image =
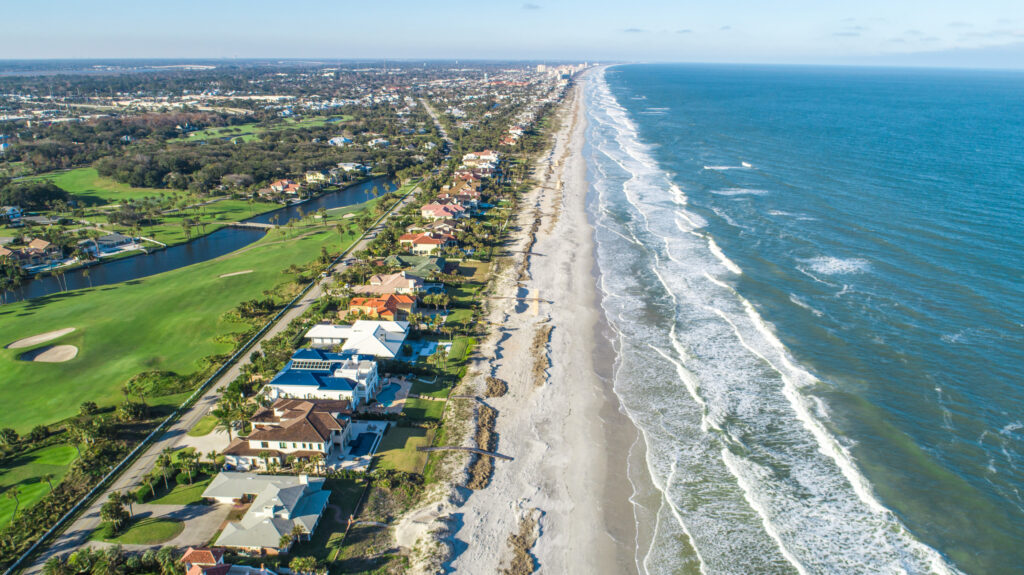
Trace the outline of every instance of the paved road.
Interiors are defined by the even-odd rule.
[[[420,98],[421,103],[433,120],[443,139],[449,144],[450,148],[455,143],[449,137],[444,127],[440,121],[439,117],[436,111],[424,98]]]
[[[262,343],[280,333],[295,319],[301,315],[322,296],[325,282],[321,281],[306,292],[305,296],[280,318],[250,350],[224,373],[195,404],[121,474],[102,495],[96,498],[91,506],[78,517],[46,550],[42,551],[36,561],[22,572],[31,574],[39,572],[49,555],[68,553],[87,542],[89,536],[100,524],[99,509],[112,491],[127,492],[139,486],[144,476],[154,467],[161,452],[167,448],[175,448],[189,430],[216,405],[220,394],[219,389],[226,386],[240,375],[242,367],[248,364],[251,351],[262,350]],[[417,186],[401,201],[348,252],[354,253],[367,248],[368,244],[382,230],[387,219],[413,200],[419,190]],[[333,274],[346,268],[343,262],[332,267]]]

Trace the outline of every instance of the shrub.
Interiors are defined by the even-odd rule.
[[[184,472],[180,472],[175,476],[175,481],[180,485],[190,485],[191,483],[188,473]]]
[[[151,494],[150,488],[144,485],[134,492],[134,498],[137,504],[141,504],[145,503],[149,498]]]

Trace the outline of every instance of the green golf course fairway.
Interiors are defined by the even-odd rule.
[[[126,200],[133,200],[148,197],[158,197],[170,192],[170,190],[150,188],[137,188],[116,181],[110,178],[99,176],[95,168],[87,167],[47,174],[33,179],[48,179],[72,195],[86,198],[95,204],[116,204]]]
[[[5,462],[0,468],[0,489],[5,493],[10,486],[19,485],[20,510],[26,509],[41,499],[48,493],[50,486],[42,477],[48,473],[53,475],[51,481],[54,486],[58,485],[68,470],[68,466],[76,457],[76,450],[72,445],[59,444],[38,449]],[[0,528],[11,520],[15,507],[15,500],[4,497],[0,499]]]
[[[124,399],[120,389],[130,377],[148,370],[169,370],[185,375],[197,370],[201,357],[231,352],[235,345],[215,342],[216,336],[245,330],[244,325],[223,320],[223,314],[245,300],[266,298],[263,292],[295,277],[281,272],[293,264],[304,265],[318,258],[322,246],[337,254],[342,242],[333,227],[310,227],[287,231],[275,230],[252,245],[226,256],[161,274],[119,284],[57,294],[43,298],[0,306],[0,397],[19,397],[18,408],[6,410],[0,415],[0,428],[10,427],[24,434],[37,424],[50,424],[77,414],[82,401],[91,400],[102,406],[115,404]],[[45,345],[77,345],[78,356],[64,363],[36,363],[17,360],[18,355],[31,349],[2,349],[18,339],[71,326],[77,330]],[[223,274],[247,270],[253,272],[220,279]],[[343,238],[346,248],[357,236],[350,234]]]

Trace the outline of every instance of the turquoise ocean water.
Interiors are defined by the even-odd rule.
[[[642,526],[636,564],[649,573],[1024,573],[1024,251],[1024,74],[992,72],[630,65],[601,71],[587,87],[587,156],[602,304],[615,333],[618,357],[614,388],[647,445],[644,466],[629,473],[649,475],[657,490],[635,494],[637,521]]]

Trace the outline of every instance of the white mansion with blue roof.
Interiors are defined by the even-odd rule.
[[[282,398],[348,400],[354,409],[373,400],[380,390],[380,382],[376,363],[371,356],[361,356],[350,352],[338,354],[316,349],[299,349],[293,355],[291,359],[286,365],[266,386],[266,394],[273,399]]]

